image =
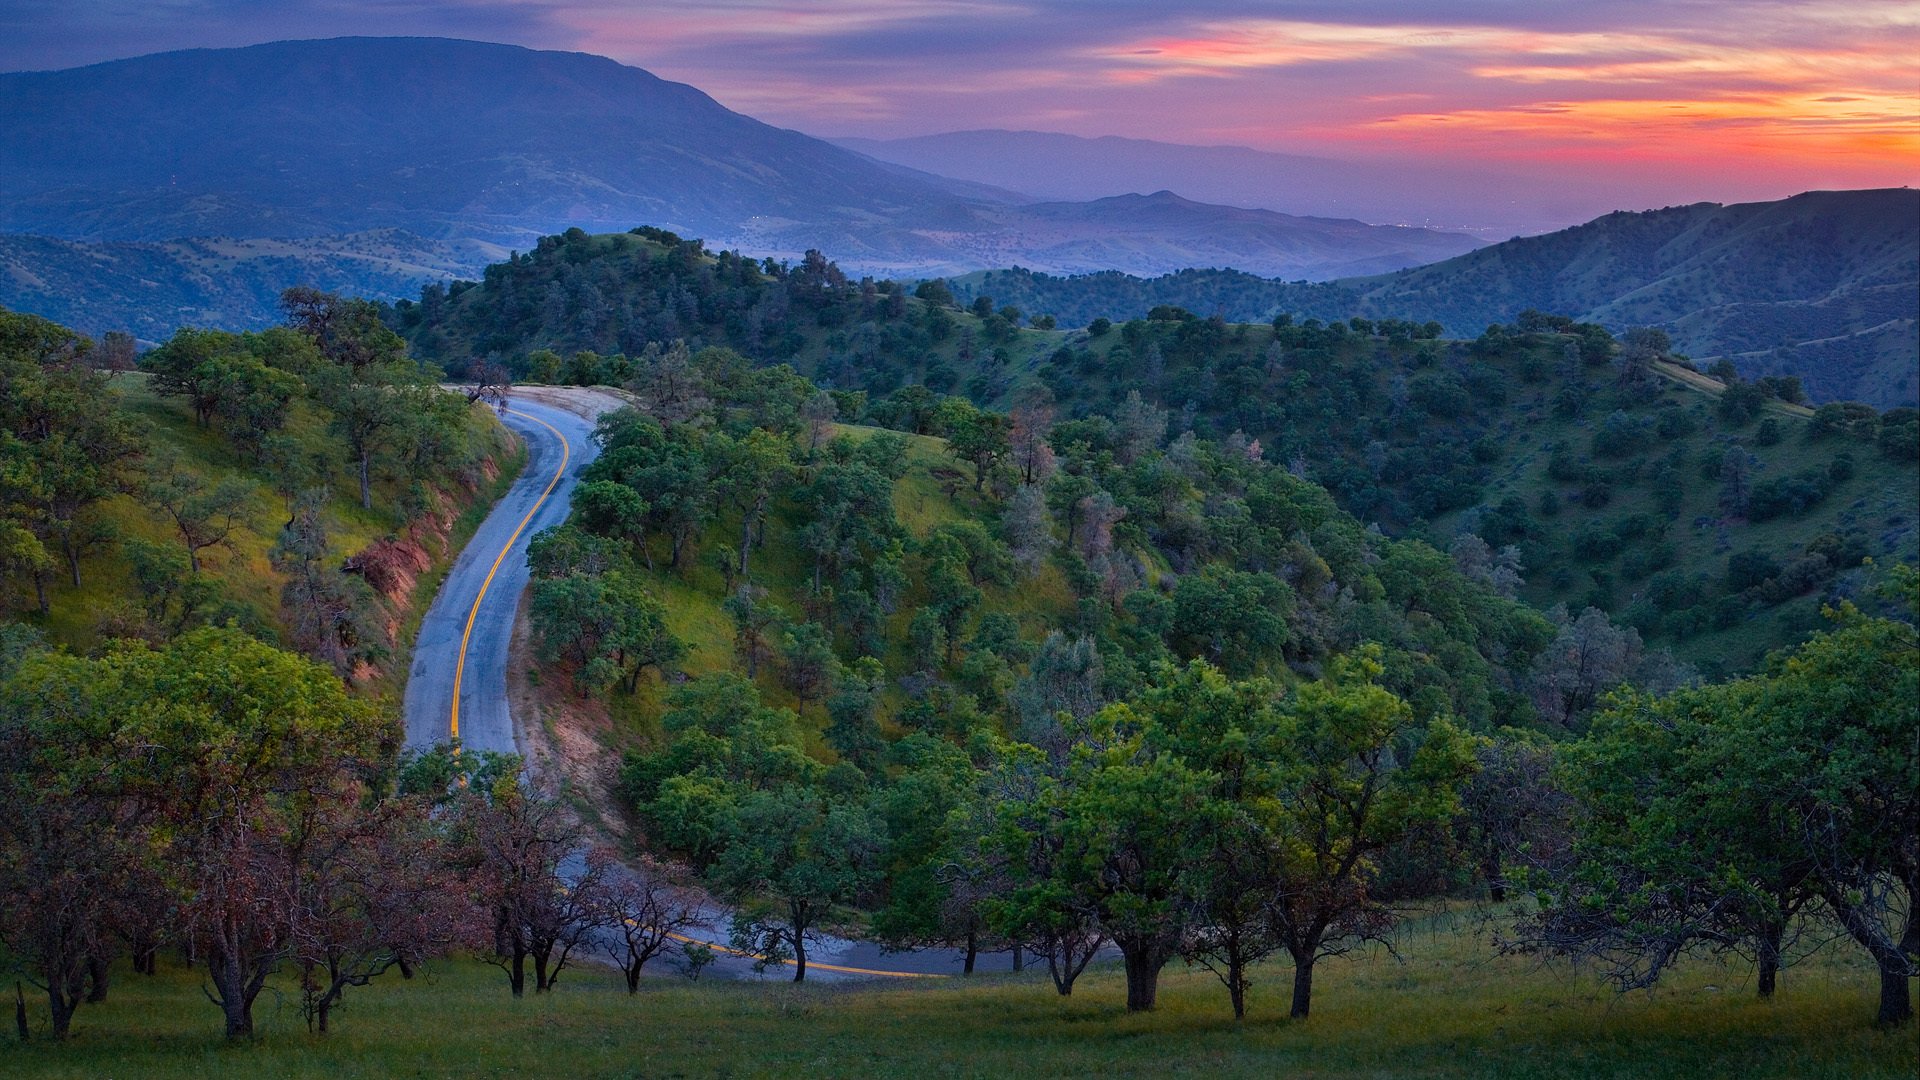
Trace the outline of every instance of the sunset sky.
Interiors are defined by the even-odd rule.
[[[1655,199],[1774,197],[1813,187],[1899,186],[1920,180],[1920,3],[1880,0],[1551,2],[1142,2],[1138,0],[754,0],[449,0],[0,0],[0,69],[64,67],[167,49],[352,34],[453,36],[600,53],[702,88],[732,109],[814,134],[891,137],[989,126],[1246,146],[1337,157],[1466,163],[1608,181]]]

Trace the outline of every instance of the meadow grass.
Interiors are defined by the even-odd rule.
[[[1754,997],[1750,967],[1703,960],[1684,964],[1652,992],[1616,996],[1589,972],[1495,956],[1470,917],[1446,917],[1402,933],[1398,960],[1380,948],[1321,964],[1311,1019],[1290,1022],[1285,1015],[1290,969],[1279,963],[1259,970],[1247,1022],[1234,1024],[1224,992],[1205,971],[1169,966],[1155,1012],[1127,1015],[1122,974],[1111,965],[1089,969],[1070,998],[1056,997],[1042,970],[1011,976],[830,985],[651,978],[630,998],[611,972],[593,967],[567,971],[554,993],[514,1001],[497,970],[469,960],[445,960],[409,983],[394,977],[349,994],[328,1037],[307,1033],[291,981],[282,976],[260,1000],[258,1039],[242,1046],[221,1043],[219,1012],[203,998],[198,974],[169,962],[154,979],[119,973],[108,1002],[81,1010],[71,1043],[3,1043],[0,1072],[10,1077],[469,1077],[1213,1075],[1347,1077],[1913,1077],[1920,1058],[1913,1026],[1890,1031],[1873,1028],[1874,972],[1850,952],[1836,949],[1786,971],[1774,1001]]]

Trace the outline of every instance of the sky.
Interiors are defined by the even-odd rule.
[[[59,68],[171,49],[353,34],[450,36],[598,53],[692,84],[747,115],[817,135],[891,137],[990,127],[1221,144],[1342,158],[1474,166],[1619,184],[1656,200],[1773,198],[1812,188],[1914,185],[1920,166],[1920,0],[1620,0],[1412,0],[1265,0],[651,0],[0,0],[0,71]]]

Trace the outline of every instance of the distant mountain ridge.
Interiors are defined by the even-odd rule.
[[[651,224],[759,255],[795,258],[810,247],[834,251],[849,269],[889,275],[948,273],[1011,262],[1066,272],[1109,266],[1149,275],[1196,264],[1228,263],[1263,274],[1314,279],[1415,264],[1473,249],[1479,242],[1468,236],[1297,218],[1189,201],[1149,222],[1102,205],[1028,207],[1016,193],[884,162],[730,111],[699,90],[602,57],[446,39],[343,38],[161,54],[65,71],[0,74],[0,231],[89,241],[155,241],[186,237],[312,237],[397,227],[433,241],[475,239],[515,249],[572,226],[598,232]]]
[[[1193,145],[1111,136],[1092,138],[1049,132],[984,129],[894,139],[838,138],[833,142],[879,160],[1021,192],[1046,200],[1086,200],[1169,188],[1201,202],[1389,224],[1411,224],[1472,233],[1490,241],[1562,228],[1619,206],[1621,202],[1602,187],[1569,179],[1547,187],[1530,178],[1489,170],[1340,160],[1227,145]]]
[[[1148,280],[1109,274],[1075,279],[1006,270],[963,276],[952,283],[963,299],[984,293],[1027,310],[1053,313],[1069,325],[1096,317],[1135,318],[1160,303],[1239,320],[1264,320],[1281,311],[1325,319],[1355,315],[1439,321],[1451,335],[1472,336],[1527,309],[1565,314],[1620,330],[1639,325],[1660,326],[1672,334],[1676,348],[1700,361],[1726,355],[1748,374],[1798,374],[1815,400],[1860,400],[1883,407],[1914,404],[1920,397],[1920,358],[1920,193],[1908,188],[1809,193],[1771,202],[1725,205],[1704,203],[1640,213],[1614,213],[1561,232],[1512,240],[1418,268],[1316,284],[1273,281],[1231,271],[1191,272]]]

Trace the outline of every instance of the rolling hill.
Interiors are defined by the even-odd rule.
[[[1236,320],[1265,320],[1282,311],[1325,319],[1360,316],[1439,321],[1452,336],[1472,336],[1527,309],[1561,313],[1620,331],[1639,324],[1666,328],[1680,351],[1701,362],[1724,356],[1749,375],[1797,374],[1815,401],[1860,400],[1882,408],[1915,404],[1920,397],[1916,312],[1920,312],[1920,191],[1882,190],[1807,193],[1775,202],[1726,205],[1706,203],[1641,213],[1614,213],[1557,233],[1511,240],[1420,268],[1318,284],[1266,280],[1233,271],[1191,272],[1147,280],[1114,274],[1068,279],[1019,270],[965,276],[950,283],[964,301],[983,293],[1026,310],[1054,313],[1065,324],[1142,316],[1154,306],[1167,303]]]
[[[87,242],[38,236],[0,235],[0,302],[93,334],[125,329],[143,341],[160,342],[182,325],[239,330],[263,329],[281,322],[280,293],[291,284],[304,284],[339,293],[385,299],[416,296],[424,283],[477,274],[486,263],[507,256],[507,249],[479,240],[429,240],[403,230],[389,229],[307,238],[207,238],[155,241]]]
[[[1509,330],[1451,343],[1404,324],[1236,324],[1176,312],[1098,331],[1020,329],[1001,311],[984,316],[888,283],[869,291],[823,264],[770,276],[757,263],[643,230],[641,234],[559,236],[472,282],[397,307],[392,321],[419,355],[455,370],[474,359],[495,358],[530,380],[627,382],[669,343],[725,347],[763,365],[786,363],[863,403],[868,422],[919,429],[945,393],[1005,409],[1043,388],[1064,420],[1121,413],[1134,390],[1177,432],[1258,439],[1266,454],[1324,485],[1358,519],[1448,546],[1463,531],[1518,550],[1527,584],[1520,595],[1539,606],[1599,607],[1681,657],[1718,671],[1739,670],[1818,625],[1822,602],[1858,591],[1861,556],[1911,562],[1917,547],[1912,412],[1810,419],[1811,409],[1739,395],[1722,407],[1723,384],[1672,364],[1664,377],[1626,385],[1610,365],[1614,342],[1589,328]]]

